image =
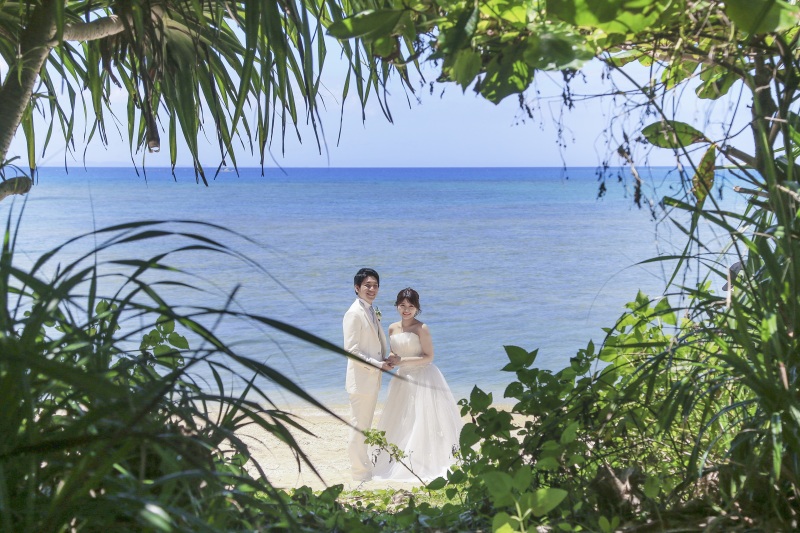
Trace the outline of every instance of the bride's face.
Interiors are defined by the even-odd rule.
[[[410,319],[414,318],[417,312],[417,308],[413,305],[406,299],[401,302],[397,306],[398,311],[402,319]]]

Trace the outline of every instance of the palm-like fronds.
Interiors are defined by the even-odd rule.
[[[220,160],[237,164],[236,154],[241,148],[260,153],[262,163],[274,139],[282,140],[291,127],[300,136],[298,124],[310,122],[317,144],[321,143],[317,108],[321,101],[321,72],[328,53],[324,33],[330,22],[342,19],[349,6],[348,1],[270,0],[265,2],[195,1],[81,1],[0,3],[0,56],[9,67],[0,104],[0,118],[24,98],[21,120],[29,145],[29,165],[35,169],[33,110],[28,104],[35,104],[52,118],[44,142],[46,148],[57,124],[66,142],[71,144],[76,131],[76,112],[82,111],[89,128],[87,141],[97,135],[105,144],[111,123],[108,118],[115,86],[123,91],[128,101],[127,115],[122,121],[132,152],[147,149],[155,152],[161,148],[161,131],[167,131],[172,166],[177,162],[177,138],[181,134],[190,151],[200,180],[207,180],[199,158],[200,135],[218,141]],[[364,106],[371,85],[378,87],[391,72],[385,67],[379,69],[367,49],[356,44],[341,47],[351,70],[339,98],[346,99],[353,73],[361,102]],[[33,100],[13,88],[27,81],[19,75],[32,68],[41,73],[41,89]],[[0,120],[0,162],[4,158],[17,124],[9,117]],[[20,58],[46,48],[47,67],[38,67],[34,57]],[[39,29],[31,22],[41,20]]]
[[[100,243],[84,255],[60,264],[64,246],[44,255],[28,270],[14,265],[14,235],[7,230],[0,260],[0,529],[5,531],[126,530],[214,531],[261,530],[274,523],[291,524],[282,496],[273,487],[236,432],[253,424],[280,438],[294,450],[298,462],[311,467],[289,430],[305,430],[293,417],[276,406],[256,382],[271,382],[324,409],[290,380],[263,363],[237,354],[209,326],[215,318],[234,315],[292,333],[296,330],[277,321],[228,309],[178,307],[161,296],[165,289],[177,285],[190,292],[196,281],[169,266],[169,255],[186,251],[228,254],[234,261],[238,254],[220,241],[198,233],[225,232],[217,226],[154,222],[126,224],[79,237],[71,245],[96,238]],[[144,259],[105,258],[124,244],[178,239],[173,250]],[[237,375],[246,389],[235,396],[225,390],[222,375]],[[217,383],[200,386],[194,376],[198,366],[207,364]],[[322,346],[331,346],[307,333],[303,337]]]

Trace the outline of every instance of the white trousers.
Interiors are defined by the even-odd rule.
[[[348,451],[350,460],[353,479],[357,481],[371,480],[372,474],[372,463],[368,455],[368,447],[362,432],[371,428],[377,402],[379,387],[375,387],[374,392],[365,394],[361,393],[353,393],[349,394],[350,402],[350,424],[358,429],[351,429]]]

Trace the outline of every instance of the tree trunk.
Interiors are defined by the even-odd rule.
[[[0,163],[5,161],[9,147],[21,121],[24,112],[30,101],[32,93],[40,72],[52,48],[52,42],[55,32],[55,11],[54,0],[45,0],[35,7],[28,25],[23,31],[20,41],[19,60],[15,65],[9,65],[9,71],[4,84],[0,90]]]

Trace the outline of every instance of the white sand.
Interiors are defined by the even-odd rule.
[[[350,428],[347,424],[316,408],[308,407],[284,407],[284,411],[295,415],[299,424],[314,434],[313,437],[293,428],[292,434],[319,474],[315,474],[309,466],[301,461],[300,465],[287,444],[254,424],[239,430],[238,435],[250,448],[252,454],[259,463],[273,486],[286,489],[298,488],[305,485],[319,491],[331,485],[342,484],[345,490],[374,490],[390,488],[408,490],[422,484],[418,483],[383,481],[358,482],[352,479],[347,449]],[[328,406],[342,419],[348,419],[349,405]],[[519,415],[512,415],[518,427],[523,427],[526,417]],[[382,410],[382,405],[378,404],[372,427],[378,423]],[[499,410],[511,410],[511,404],[492,405]],[[470,417],[464,417],[465,424]]]
[[[318,472],[319,476],[305,463],[299,465],[288,445],[256,425],[250,425],[238,432],[239,436],[250,447],[252,455],[257,459],[273,486],[289,489],[306,485],[315,490],[322,490],[327,486],[343,484],[345,490],[353,490],[360,486],[360,490],[373,490],[385,488],[403,488],[408,489],[420,484],[385,481],[371,481],[363,483],[353,480],[351,476],[347,447],[350,429],[348,425],[315,408],[306,407],[284,409],[299,418],[298,422],[316,436],[307,435],[298,430],[291,431],[298,443]],[[335,412],[345,420],[349,414],[349,405],[330,407]],[[374,423],[380,418],[381,406],[376,409]]]

